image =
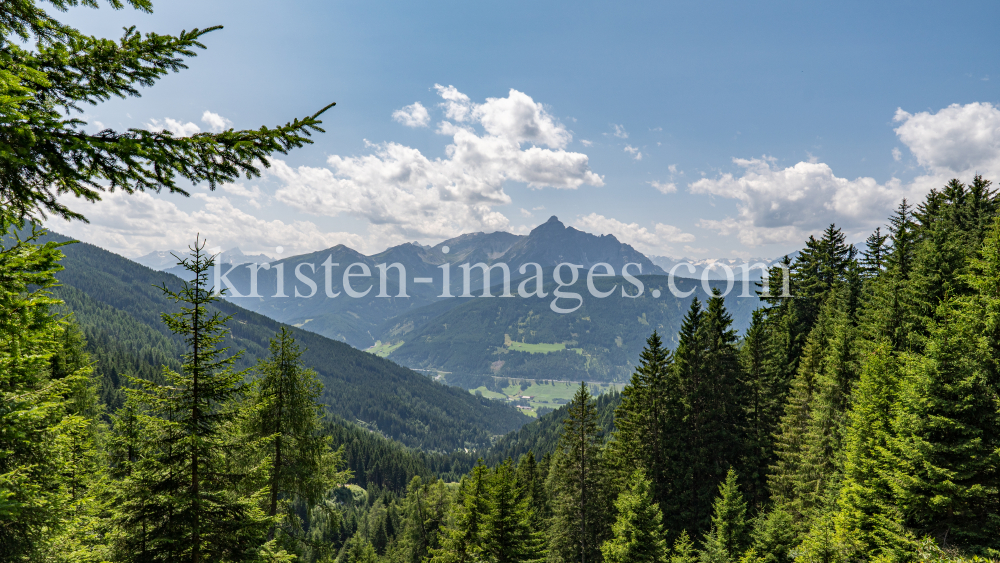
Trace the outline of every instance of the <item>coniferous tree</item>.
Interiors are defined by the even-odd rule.
[[[530,451],[521,458],[517,468],[516,477],[518,486],[529,501],[532,517],[532,529],[542,530],[547,524],[546,520],[550,511],[549,506],[548,496],[545,490],[545,479],[548,471],[543,472],[543,468],[535,461],[534,453]]]
[[[996,532],[1000,524],[1000,391],[1000,239],[1000,219],[982,247],[981,257],[972,261],[972,272],[961,281],[972,286],[974,294],[968,297],[948,300],[941,306],[941,320],[932,328],[925,355],[910,361],[900,386],[900,402],[894,424],[894,492],[905,521],[918,536],[929,534],[942,546],[954,545],[975,550],[1000,547]]]
[[[268,536],[273,539],[279,511],[279,498],[287,503],[298,498],[308,506],[316,504],[323,493],[335,484],[345,482],[350,473],[336,473],[341,465],[341,453],[330,450],[330,438],[321,434],[322,406],[317,403],[322,387],[314,372],[302,365],[301,352],[291,332],[283,326],[270,345],[270,357],[257,367],[260,377],[253,383],[249,398],[250,412],[248,427],[251,440],[258,441],[268,439],[264,448],[266,481],[268,492],[267,514],[274,522]]]
[[[177,180],[194,183],[207,182],[211,188],[235,180],[241,175],[260,176],[259,166],[269,167],[268,155],[308,144],[310,131],[321,131],[318,116],[333,104],[310,117],[270,129],[200,133],[183,139],[168,132],[133,129],[121,133],[108,128],[94,135],[85,131],[86,122],[71,115],[84,107],[112,99],[139,96],[139,87],[148,87],[167,74],[186,68],[182,58],[195,56],[204,35],[222,26],[186,31],[175,37],[151,33],[145,36],[130,27],[118,42],[86,35],[48,15],[35,0],[18,0],[0,5],[0,58],[6,62],[0,70],[0,199],[5,217],[0,222],[0,232],[6,232],[9,218],[19,225],[26,219],[37,220],[52,215],[68,219],[83,219],[83,215],[68,208],[59,195],[70,194],[89,202],[99,200],[101,192],[119,190],[127,192],[167,190],[187,195]],[[147,13],[153,8],[150,0],[109,1],[116,9],[126,4]],[[53,3],[59,9],[80,4],[97,8],[97,2],[70,0]],[[34,44],[22,47],[18,44],[30,41]]]
[[[443,538],[441,547],[431,551],[431,563],[468,563],[476,560],[481,550],[481,529],[483,516],[488,512],[488,470],[480,459],[472,472],[462,481],[458,498],[450,515],[449,521],[442,529]]]
[[[123,500],[120,525],[130,533],[124,537],[123,551],[136,561],[156,560],[191,561],[240,560],[256,554],[270,521],[241,488],[247,476],[232,463],[238,449],[249,444],[239,442],[233,428],[239,416],[239,405],[235,402],[242,390],[244,373],[234,371],[231,366],[239,355],[226,356],[227,350],[218,346],[225,336],[227,317],[208,309],[219,297],[213,293],[207,279],[211,260],[203,251],[205,243],[198,240],[191,248],[191,257],[182,259],[180,264],[194,276],[177,292],[161,287],[167,297],[182,304],[180,312],[161,315],[170,331],[183,336],[188,347],[181,372],[164,369],[165,385],[136,380],[141,389],[130,392],[149,411],[147,457],[132,468],[132,485],[154,494]],[[140,524],[149,523],[143,535],[134,534]]]
[[[667,563],[669,551],[662,527],[662,514],[652,495],[651,482],[646,479],[642,470],[635,470],[632,475],[626,489],[621,492],[615,502],[617,519],[612,527],[613,537],[602,544],[601,549],[606,563]]]
[[[745,457],[743,463],[748,502],[754,512],[761,511],[769,501],[770,496],[767,479],[770,467],[776,463],[774,437],[784,411],[784,403],[788,392],[789,382],[785,379],[783,366],[775,366],[774,356],[772,319],[768,318],[763,310],[757,309],[752,315],[751,323],[743,340],[740,354],[746,397],[746,436]]]
[[[728,469],[741,463],[743,439],[746,423],[744,380],[741,371],[735,333],[730,327],[732,322],[721,296],[715,295],[709,300],[707,310],[700,312],[700,302],[694,301],[682,327],[674,365],[683,410],[671,418],[681,423],[672,425],[676,434],[672,439],[678,450],[676,472],[681,479],[674,497],[678,507],[664,507],[668,528],[675,532],[682,528],[701,535],[710,527],[712,500]]]
[[[882,234],[880,226],[866,239],[865,248],[861,253],[860,265],[866,279],[871,279],[876,277],[884,270],[886,259],[886,244],[889,234]]]
[[[486,510],[481,516],[482,520],[480,531],[481,551],[485,559],[499,563],[516,563],[542,560],[543,542],[542,534],[533,528],[533,515],[530,499],[518,485],[512,461],[508,459],[493,471],[488,480]]]
[[[848,414],[849,423],[844,442],[844,472],[834,524],[836,531],[835,543],[846,557],[852,558],[859,554],[890,560],[899,560],[897,556],[905,542],[905,533],[900,525],[901,517],[895,506],[892,488],[892,463],[889,449],[893,435],[893,409],[898,397],[899,383],[899,366],[888,341],[883,341],[870,352],[863,363],[855,394],[855,399]]]
[[[42,557],[48,545],[71,521],[75,508],[89,503],[86,475],[72,472],[88,468],[75,466],[80,462],[91,463],[96,421],[86,414],[94,408],[84,402],[91,383],[89,362],[79,349],[59,357],[72,328],[60,320],[53,310],[60,302],[51,296],[62,255],[59,243],[38,244],[43,232],[33,227],[28,237],[0,238],[0,405],[0,513],[0,559],[14,561]],[[68,356],[79,353],[74,361]]]
[[[749,545],[750,535],[746,504],[738,487],[736,471],[729,469],[724,482],[719,485],[717,498],[714,503],[711,529],[705,535],[698,560],[703,563],[725,563],[738,561]]]
[[[641,467],[652,482],[653,497],[658,505],[666,506],[672,491],[672,480],[671,453],[677,446],[670,441],[669,425],[677,420],[668,420],[669,413],[679,413],[678,394],[671,369],[671,356],[656,331],[647,339],[639,363],[629,383],[622,391],[621,403],[615,410],[615,434],[610,446],[613,460],[620,480],[630,480],[636,467]]]
[[[753,551],[762,563],[792,563],[791,550],[795,545],[797,540],[792,516],[779,507],[771,507],[771,509],[758,514],[754,520],[751,534]]]
[[[601,556],[600,546],[610,533],[611,498],[606,468],[599,441],[594,402],[585,382],[581,383],[569,407],[549,480],[554,515],[550,536],[550,557],[563,561],[598,562]]]
[[[675,541],[670,556],[670,563],[695,563],[698,559],[698,553],[686,530],[682,530]]]

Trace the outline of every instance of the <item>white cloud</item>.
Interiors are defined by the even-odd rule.
[[[520,212],[522,216],[530,218],[531,217],[533,217],[533,213],[530,211],[524,208],[520,208]]]
[[[672,164],[668,166],[668,171],[672,174],[670,175],[676,174],[678,173],[678,169],[676,164]]]
[[[469,97],[459,91],[453,86],[444,87],[436,83],[435,88],[445,101],[442,105],[445,109],[447,117],[458,122],[479,122],[489,135],[504,138],[512,143],[528,142],[537,145],[542,145],[561,150],[572,140],[572,135],[545,110],[542,104],[535,102],[530,96],[511,88],[506,98],[488,98],[484,104],[473,104]]]
[[[594,213],[578,218],[573,224],[578,228],[594,234],[613,234],[621,241],[632,246],[641,252],[662,254],[669,253],[672,249],[671,243],[688,243],[696,240],[693,234],[683,232],[680,228],[662,223],[655,223],[652,230],[641,226],[637,223],[626,223]]]
[[[591,147],[593,144],[593,142],[588,140],[583,139],[583,140],[580,141],[583,146],[587,147]]]
[[[212,132],[218,133],[224,131],[232,126],[232,122],[218,114],[217,114],[207,110],[202,115],[201,121],[207,125]]]
[[[249,204],[257,209],[261,209],[262,207],[260,201],[263,197],[263,194],[258,186],[254,186],[250,189],[246,188],[243,184],[224,184],[219,187],[225,192],[235,196],[246,198]]]
[[[200,128],[192,122],[182,123],[169,117],[164,119],[163,123],[156,119],[150,119],[150,122],[145,125],[151,131],[158,132],[166,130],[173,134],[176,137],[186,137],[191,136],[200,132]]]
[[[971,103],[964,106],[953,104],[933,114],[926,112],[911,114],[898,108],[893,120],[901,124],[895,130],[896,134],[915,156],[920,165],[937,174],[965,175],[986,169],[996,172],[1000,170],[1000,109],[988,103]]]
[[[611,124],[613,131],[613,135],[618,138],[627,139],[629,135],[623,126],[618,124]]]
[[[430,116],[428,111],[419,101],[404,107],[393,112],[392,117],[394,120],[408,127],[426,127],[430,121]]]
[[[84,211],[91,224],[51,220],[46,225],[54,231],[92,243],[126,256],[135,257],[156,250],[175,248],[185,248],[193,242],[197,234],[208,241],[209,247],[219,246],[225,249],[238,247],[247,252],[272,252],[276,246],[283,246],[288,256],[328,248],[342,243],[355,248],[365,248],[365,237],[349,233],[324,232],[310,221],[285,222],[258,218],[234,206],[227,197],[196,192],[192,197],[202,200],[203,205],[196,211],[189,213],[180,209],[170,200],[143,192],[128,195],[120,192],[102,194],[102,201],[95,203]]]
[[[893,159],[897,162],[901,161],[902,154],[899,148],[898,147],[894,147],[891,152]]]
[[[900,199],[911,194],[896,178],[881,186],[873,178],[859,178],[852,180],[836,177],[828,164],[800,162],[791,167],[781,168],[774,165],[774,160],[766,158],[732,160],[745,171],[739,176],[727,173],[715,178],[704,178],[690,184],[690,191],[738,200],[739,219],[702,220],[698,226],[716,230],[725,235],[736,233],[742,243],[752,246],[778,242],[800,242],[810,233],[821,229],[833,222],[848,230],[864,229],[883,220]]]
[[[631,154],[635,160],[642,160],[642,154],[639,149],[630,145],[626,145],[624,148],[624,152]]]
[[[905,183],[894,177],[882,184],[869,176],[850,180],[838,177],[827,164],[818,162],[800,162],[786,169],[775,166],[774,159],[733,159],[744,170],[740,175],[723,174],[715,178],[705,178],[690,184],[690,191],[737,200],[738,215],[721,220],[701,219],[699,226],[715,230],[724,235],[736,234],[744,244],[751,246],[773,243],[798,243],[833,222],[853,235],[860,235],[883,223],[903,197],[919,202],[931,188],[941,188],[951,177],[968,181],[976,173],[988,175],[1000,173],[1000,109],[988,103],[972,103],[965,105],[954,104],[935,113],[923,112],[911,114],[898,108],[893,120],[899,124],[895,131],[899,139],[916,158],[925,173]],[[894,160],[902,160],[902,151],[895,147],[892,152]]]
[[[675,193],[677,190],[676,184],[672,182],[668,182],[650,181],[648,183],[662,193],[665,194]]]
[[[417,149],[390,142],[366,145],[373,151],[365,156],[330,156],[325,168],[303,166],[294,169],[277,159],[269,173],[283,183],[275,194],[278,199],[304,212],[331,216],[347,214],[369,220],[372,237],[387,244],[417,239],[439,239],[474,230],[492,231],[509,227],[509,219],[493,208],[512,202],[503,188],[506,181],[524,182],[531,188],[575,189],[584,184],[602,186],[603,179],[590,170],[588,155],[562,149],[572,138],[571,134],[526,94],[511,89],[507,98],[491,98],[478,105],[452,86],[435,86],[444,101],[445,113],[453,120],[440,123],[436,132],[453,137],[444,158],[428,158]],[[522,143],[537,145],[525,148]]]

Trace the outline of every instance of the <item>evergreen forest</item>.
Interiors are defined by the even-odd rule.
[[[584,381],[569,404],[527,425],[513,409],[431,381],[383,360],[262,320],[222,300],[207,275],[212,259],[200,237],[179,257],[184,283],[156,277],[131,294],[72,256],[82,244],[47,234],[39,225],[49,218],[86,221],[76,203],[96,201],[109,190],[185,192],[187,184],[217,185],[259,175],[271,157],[308,144],[330,106],[281,126],[176,137],[167,131],[86,132],[76,115],[88,104],[132,96],[185,64],[215,27],[167,36],[127,29],[119,41],[92,37],[62,23],[33,0],[9,0],[0,5],[0,431],[0,562],[46,562],[571,563],[783,563],[980,561],[1000,558],[1000,196],[982,176],[953,180],[916,202],[904,201],[859,249],[833,224],[770,273],[748,330],[739,335],[722,294],[692,300],[677,334],[648,333],[640,362],[623,391],[594,398]],[[151,11],[149,0],[110,0],[110,7]],[[97,7],[97,0],[51,0],[50,8]],[[394,392],[362,380],[382,376]],[[138,275],[125,263],[116,279]]]

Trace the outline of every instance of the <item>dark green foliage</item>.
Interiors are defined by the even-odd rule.
[[[594,404],[585,382],[581,384],[569,407],[558,449],[549,476],[553,517],[549,544],[550,556],[565,561],[599,561],[601,556],[600,546],[609,534],[613,500],[610,489],[609,478],[599,438]]]
[[[268,494],[266,513],[273,521],[269,537],[273,539],[279,511],[279,499],[283,501],[282,512],[287,513],[289,502],[294,499],[304,502],[306,506],[314,506],[330,487],[345,482],[350,474],[336,474],[341,464],[342,451],[330,451],[330,437],[321,434],[322,407],[315,402],[323,389],[314,372],[301,365],[301,352],[291,333],[283,327],[270,344],[270,357],[259,364],[256,370],[259,377],[253,381],[247,404],[249,415],[246,422],[248,438],[253,441],[267,441],[261,451]],[[292,535],[287,524],[281,528],[286,535]]]
[[[931,329],[925,354],[908,362],[900,387],[900,400],[894,427],[897,437],[893,443],[895,477],[893,485],[899,508],[907,524],[918,536],[929,534],[942,546],[956,545],[965,548],[1000,548],[996,532],[1000,525],[1000,380],[998,373],[1000,340],[1000,223],[996,223],[983,248],[982,257],[971,262],[972,272],[961,281],[972,285],[973,295],[963,299],[949,299],[938,314],[942,319]]]
[[[204,243],[198,240],[191,248],[191,258],[181,261],[193,278],[178,292],[161,288],[170,299],[181,304],[181,312],[163,315],[164,324],[185,340],[188,350],[183,356],[182,372],[164,371],[165,385],[136,381],[140,388],[130,391],[147,414],[143,427],[143,459],[134,465],[123,491],[135,490],[151,492],[122,500],[121,526],[129,531],[122,538],[122,553],[136,561],[159,560],[189,561],[245,559],[258,550],[269,523],[249,495],[239,493],[249,475],[233,463],[237,448],[256,447],[255,443],[239,443],[229,428],[238,420],[244,373],[231,369],[235,359],[220,347],[228,318],[217,312],[209,312],[206,306],[220,298],[212,293],[206,276],[211,259],[203,253]]]
[[[673,491],[666,487],[671,482],[670,471],[676,468],[670,464],[676,462],[677,444],[667,441],[671,433],[669,426],[678,421],[668,418],[668,414],[679,412],[679,391],[671,367],[672,359],[669,351],[665,349],[658,334],[655,330],[648,339],[639,364],[628,386],[623,389],[621,403],[615,412],[615,434],[611,445],[612,459],[621,478],[634,479],[634,468],[639,467],[652,479],[652,495],[658,506],[666,504],[668,497]]]
[[[222,26],[181,32],[177,37],[152,33],[144,35],[129,27],[118,41],[88,36],[52,18],[32,0],[15,0],[0,7],[1,60],[0,123],[0,203],[4,207],[0,225],[5,231],[8,219],[18,223],[50,214],[69,219],[85,219],[56,198],[67,193],[88,201],[98,201],[103,191],[168,191],[188,195],[178,184],[179,179],[193,183],[208,182],[211,189],[244,175],[249,178],[261,175],[258,166],[269,166],[268,156],[306,145],[311,131],[322,131],[318,117],[333,104],[308,117],[271,129],[202,133],[186,138],[175,138],[171,133],[132,129],[122,133],[108,129],[92,135],[82,130],[86,123],[69,115],[112,98],[139,96],[139,87],[149,87],[165,75],[186,68],[182,60],[203,48],[202,36]],[[97,8],[96,0],[59,0],[53,3],[58,10],[80,4]],[[143,11],[152,11],[149,0],[126,0],[129,5]],[[36,41],[31,48],[18,47],[16,39]],[[120,9],[124,3],[114,0],[111,5]]]
[[[716,296],[709,300],[707,310],[703,311],[697,301],[693,302],[681,332],[679,345],[674,355],[674,370],[680,397],[679,410],[667,415],[672,435],[666,436],[666,443],[674,448],[674,464],[670,472],[676,480],[673,486],[672,504],[662,507],[668,529],[675,532],[684,529],[700,535],[709,529],[712,499],[729,469],[741,463],[746,415],[743,404],[746,392],[740,367],[735,332],[730,328],[731,320],[724,307],[722,298]]]
[[[13,561],[41,556],[51,541],[66,542],[76,538],[59,536],[72,514],[71,509],[76,501],[82,507],[95,437],[95,405],[89,404],[90,362],[82,350],[77,330],[54,315],[52,310],[59,302],[50,295],[61,254],[59,243],[39,244],[40,232],[34,231],[22,240],[4,240],[0,250],[0,422],[0,559]]]

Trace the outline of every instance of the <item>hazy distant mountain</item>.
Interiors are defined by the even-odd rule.
[[[182,251],[154,251],[140,257],[131,260],[158,271],[167,271],[176,274],[184,270],[178,267],[178,260],[176,256],[186,257],[188,250]],[[271,258],[263,254],[249,255],[245,254],[237,247],[220,253],[220,259],[224,264],[237,265],[255,262],[259,263],[270,262]]]
[[[759,263],[769,267],[780,260],[780,258],[752,258],[745,260],[736,258],[730,259],[719,259],[715,258],[703,259],[679,258],[652,255],[648,258],[655,264],[667,272],[676,267],[675,276],[688,277],[700,279],[707,268],[708,270],[707,280],[725,280],[727,276],[726,271],[722,266],[727,266],[731,269],[736,280],[743,280],[743,265],[754,266]],[[761,280],[762,272],[758,266],[750,270],[750,280]],[[694,268],[690,269],[683,264],[689,264]]]
[[[701,284],[689,278],[676,281],[686,296],[674,296],[665,274],[680,260],[663,257],[650,258],[611,235],[593,235],[565,225],[553,216],[524,236],[502,232],[465,234],[432,246],[404,243],[369,257],[343,245],[303,255],[274,260],[248,261],[230,259],[221,269],[230,290],[227,299],[247,309],[365,350],[377,345],[380,353],[409,367],[448,373],[448,381],[475,387],[489,376],[607,381],[626,381],[651,330],[658,329],[671,344],[694,294],[704,301],[708,296]],[[520,266],[535,263],[542,269],[545,297],[483,299],[483,271],[469,268],[469,296],[461,297],[465,291],[464,266],[478,263],[498,266],[490,271],[490,292],[495,298],[504,292],[501,264],[508,265],[511,292],[517,295],[519,282],[535,274],[533,266],[520,273]],[[575,287],[562,289],[584,295],[583,304],[571,314],[553,313],[554,269],[562,262],[581,266]],[[744,330],[759,301],[755,298],[737,298],[743,287],[739,283],[727,301],[737,330]],[[616,277],[603,279],[597,286],[616,289],[604,299],[590,296],[586,271],[598,262],[610,265]],[[626,287],[634,296],[636,285],[621,276],[624,265],[632,264],[629,274],[640,275],[645,288],[642,299],[620,294]],[[696,279],[712,262],[736,266],[736,260],[698,260],[693,274],[682,268],[677,276]],[[396,267],[397,263],[405,270],[405,298]],[[350,265],[353,276],[345,288],[344,275]],[[563,267],[562,274],[567,281],[571,269]],[[450,279],[446,293],[444,279],[446,270]],[[572,306],[572,301],[562,298],[561,305]],[[379,265],[386,271],[384,286]]]
[[[609,263],[617,273],[628,262],[640,263],[642,274],[665,274],[641,253],[610,235],[597,236],[567,227],[554,216],[524,237],[502,232],[465,234],[430,247],[406,243],[368,257],[342,244],[329,249],[269,262],[267,270],[257,269],[256,296],[251,291],[253,268],[228,265],[221,270],[235,290],[230,292],[230,301],[283,322],[287,322],[361,348],[371,347],[378,339],[378,331],[390,319],[441,300],[444,274],[442,266],[449,264],[449,290],[452,295],[463,294],[463,264],[507,264],[512,282],[524,276],[518,271],[521,264],[536,263],[549,271],[562,261],[589,267],[598,262]],[[343,286],[344,269],[355,263],[364,264],[372,276],[352,279],[351,291],[367,292],[364,298],[349,298]],[[378,264],[401,264],[406,273],[406,298],[401,298],[397,270],[387,270],[386,297],[377,297],[381,292]],[[476,295],[482,294],[482,271],[474,268],[470,270],[470,285]],[[277,288],[277,269],[284,271],[283,298]],[[336,264],[330,267],[329,291],[333,298],[327,298],[325,263]],[[305,283],[298,280],[295,271],[312,280],[316,287],[315,292]],[[498,267],[491,271],[491,285],[503,281]],[[311,298],[295,298],[296,291]],[[640,270],[633,266],[631,272],[636,275]],[[359,266],[352,273],[362,273]],[[450,302],[447,307],[459,304]]]

